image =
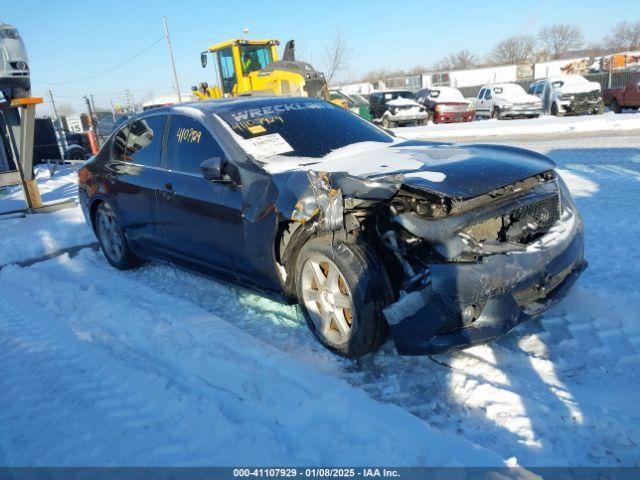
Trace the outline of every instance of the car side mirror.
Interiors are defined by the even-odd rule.
[[[203,161],[200,166],[202,175],[206,180],[215,181],[219,181],[224,179],[223,172],[223,159],[220,157],[213,157]]]
[[[208,61],[207,57],[207,53],[206,52],[202,52],[201,55],[201,62],[202,68],[205,68],[207,65],[207,61]]]

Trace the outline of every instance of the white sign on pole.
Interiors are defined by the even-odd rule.
[[[66,116],[67,126],[69,131],[73,133],[81,133],[84,131],[82,123],[81,116],[77,114],[71,115]]]

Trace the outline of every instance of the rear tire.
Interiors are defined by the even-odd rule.
[[[389,120],[390,119],[386,116],[384,116],[382,120],[382,124],[383,128],[387,128],[388,129],[393,128],[395,127],[395,123]]]
[[[502,120],[503,119],[502,114],[500,108],[496,107],[494,107],[491,114],[491,118],[494,118],[498,120]]]
[[[381,265],[372,249],[367,246],[334,241],[328,235],[309,240],[302,248],[298,256],[295,271],[296,293],[308,326],[321,344],[335,353],[348,358],[360,357],[377,349],[385,340],[388,334],[388,326],[381,310],[392,301],[392,293],[387,273]]]
[[[103,253],[108,262],[114,267],[120,270],[128,270],[139,266],[142,262],[133,252],[130,248],[112,208],[107,203],[101,203],[97,208],[94,217],[94,226],[97,237]]]

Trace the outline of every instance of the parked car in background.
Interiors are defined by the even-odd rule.
[[[540,116],[543,110],[542,102],[538,97],[528,94],[520,85],[507,83],[503,84],[486,85],[481,88],[475,100],[475,105],[476,115],[480,117],[494,118],[501,119],[509,117],[523,117],[534,118]]]
[[[282,295],[287,301],[299,303],[310,330],[325,347],[346,357],[359,357],[380,347],[390,332],[399,354],[435,354],[493,340],[557,303],[566,294],[584,268],[582,220],[552,160],[536,152],[502,145],[457,145],[400,139],[331,103],[308,97],[245,97],[167,107],[143,112],[121,126],[79,172],[79,202],[108,262],[118,269],[135,268],[144,259],[159,259],[261,290]]]
[[[604,106],[600,83],[592,82],[579,75],[563,75],[540,80],[532,83],[529,89],[529,93],[538,97],[542,100],[544,113],[559,116],[567,114],[571,115],[590,114],[600,114],[604,112]]]
[[[627,108],[638,109],[640,106],[640,70],[632,74],[627,84],[623,87],[603,89],[603,100],[605,105],[609,106],[612,111],[619,114],[623,108]]]
[[[369,98],[371,114],[373,122],[382,124],[384,128],[391,128],[410,124],[423,125],[427,123],[429,115],[427,109],[418,102],[414,94],[408,90],[385,90],[373,92]]]
[[[350,110],[355,113],[368,120],[371,120],[371,117],[369,101],[361,95],[356,93],[348,93],[338,89],[330,89],[330,98],[332,102]]]
[[[10,100],[14,98],[26,97],[30,96],[31,89],[29,63],[25,46],[23,41],[17,29],[11,25],[0,22],[0,88],[6,99]]]
[[[447,87],[430,87],[418,91],[416,95],[418,102],[422,105],[426,107],[429,112],[430,118],[434,123],[442,123],[465,122],[475,120],[475,106],[467,100],[458,89]]]

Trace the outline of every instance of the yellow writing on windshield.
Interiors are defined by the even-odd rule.
[[[178,143],[186,142],[189,143],[199,143],[202,136],[202,131],[191,128],[179,128],[177,131],[177,137]]]

